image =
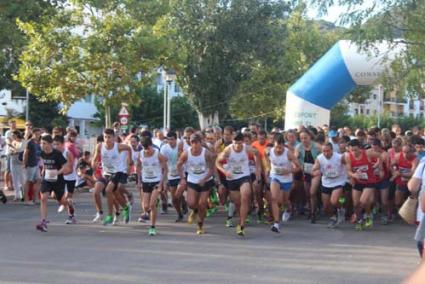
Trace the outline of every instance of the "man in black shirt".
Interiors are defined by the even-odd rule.
[[[36,226],[37,229],[43,232],[47,232],[47,204],[49,196],[52,191],[55,193],[56,198],[60,204],[67,206],[67,202],[64,196],[65,183],[63,175],[71,172],[71,168],[60,151],[53,149],[52,145],[53,139],[49,134],[41,137],[41,157],[43,161],[42,179],[41,186],[41,202],[40,207],[41,223]]]

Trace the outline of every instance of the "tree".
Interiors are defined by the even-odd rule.
[[[260,57],[267,53],[268,46],[264,44],[271,35],[273,24],[281,18],[287,6],[283,1],[249,0],[202,0],[198,1],[181,0],[173,2],[169,24],[169,28],[175,45],[177,67],[179,84],[183,89],[198,113],[201,128],[214,124],[218,124],[220,119],[229,113],[229,101],[236,93],[241,83],[250,76],[252,64]]]
[[[40,102],[36,96],[30,95],[30,99],[29,116],[30,120],[35,127],[41,127],[52,128],[56,126],[65,127],[67,126],[67,117],[60,113],[60,107],[59,103],[53,102]]]
[[[22,62],[16,78],[32,93],[42,101],[62,102],[64,112],[74,102],[90,94],[96,94],[105,107],[105,122],[107,126],[111,125],[110,116],[110,107],[125,102],[129,104],[137,104],[139,99],[136,93],[145,83],[150,81],[150,75],[156,75],[156,69],[160,64],[166,54],[167,47],[166,40],[157,29],[157,24],[168,10],[163,8],[162,1],[148,0],[142,4],[136,0],[121,1],[111,0],[100,1],[92,0],[73,0],[67,7],[51,17],[44,17],[40,23],[19,21],[19,27],[29,39],[29,43],[19,58]]]
[[[425,66],[425,0],[408,0],[404,1],[376,0],[371,5],[370,1],[362,0],[357,1],[343,0],[339,0],[338,4],[346,7],[347,12],[342,15],[340,19],[341,23],[350,27],[349,34],[351,39],[357,42],[365,49],[373,49],[374,42],[387,41],[390,45],[390,49],[401,48],[405,49],[392,64],[392,70],[382,80],[383,85],[388,89],[397,91],[399,95],[421,96],[425,96],[424,84]],[[327,9],[334,4],[334,0],[311,0],[312,3],[317,5],[325,14]]]
[[[21,1],[2,1],[0,4],[0,66],[0,88],[11,89],[13,90],[18,88],[19,84],[13,80],[13,75],[17,72],[19,65],[19,56],[27,41],[24,35],[19,29],[16,23],[17,19],[24,21],[33,21],[37,22],[42,16],[48,15],[50,16],[56,14],[56,9],[62,1],[27,0],[23,0]]]

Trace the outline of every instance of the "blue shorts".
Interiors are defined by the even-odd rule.
[[[376,189],[379,190],[389,189],[390,185],[390,184],[389,180],[385,180],[387,179],[383,180],[377,183],[376,185]]]
[[[397,183],[396,188],[397,189],[395,190],[400,191],[406,194],[410,192],[409,191],[407,185],[398,185]]]
[[[270,177],[270,183],[271,183],[275,182],[279,184],[281,190],[285,192],[289,192],[291,190],[292,186],[292,182],[280,182],[277,178],[271,177]]]

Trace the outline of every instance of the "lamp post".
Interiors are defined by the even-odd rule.
[[[171,69],[163,72],[165,82],[164,91],[164,117],[163,126],[164,130],[166,129],[170,129],[171,123],[171,98],[170,93],[171,85],[172,81],[175,81],[177,77],[176,74],[175,70]]]
[[[381,106],[382,102],[382,95],[383,87],[381,83],[378,88],[379,92],[378,90],[378,111],[377,124],[378,128],[380,128],[381,120],[381,114],[382,110]]]
[[[29,93],[27,89],[26,91],[26,103],[25,118],[27,122],[29,119]]]

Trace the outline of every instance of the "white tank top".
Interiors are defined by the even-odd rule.
[[[105,143],[102,143],[101,148],[101,160],[103,172],[106,175],[110,175],[118,172],[119,170],[121,160],[120,159],[120,154],[118,148],[118,143],[114,143],[113,149],[109,149],[111,150],[106,149]]]
[[[141,177],[142,175],[142,182],[149,183],[155,182],[159,182],[161,180],[162,176],[162,170],[159,158],[159,150],[154,148],[154,152],[152,156],[148,157],[146,157],[143,149],[140,153],[140,157],[142,168]]]
[[[208,169],[206,161],[205,154],[206,149],[202,147],[202,149],[201,154],[197,156],[193,156],[191,152],[191,147],[189,147],[188,152],[187,150],[188,156],[187,161],[186,161],[188,177],[187,176],[187,181],[191,183],[198,184],[208,173]]]
[[[246,147],[244,144],[241,152],[236,152],[233,148],[233,144],[230,148],[230,154],[227,160],[228,167],[232,174],[230,178],[226,178],[229,180],[235,180],[239,179],[243,177],[249,177],[251,173],[250,170],[249,159],[248,155],[246,151]]]
[[[122,151],[121,153],[120,151],[119,157],[120,161],[120,165],[118,169],[118,172],[127,173],[128,171],[128,162],[127,158],[128,154],[128,151]]]
[[[317,158],[320,164],[320,170],[322,174],[322,185],[326,187],[344,186],[346,182],[345,166],[341,163],[341,159],[342,155],[337,153],[333,152],[332,156],[329,160],[321,153]]]
[[[161,154],[167,158],[168,172],[168,180],[173,180],[178,179],[181,177],[180,176],[177,169],[178,147],[178,145],[175,146],[177,147],[172,148],[169,144],[165,144],[160,150]]]
[[[274,147],[270,149],[269,155],[270,165],[271,163],[270,177],[279,180],[279,182],[284,183],[288,183],[293,181],[293,177],[292,173],[288,174],[282,174],[285,169],[285,171],[292,170],[292,163],[288,158],[288,149],[285,148],[283,153],[279,156],[275,154],[275,149]]]
[[[64,179],[64,180],[69,181],[73,181],[77,179],[77,171],[76,171],[78,164],[78,160],[75,156],[74,159],[72,167],[72,171],[71,173],[67,175],[63,175]],[[65,159],[68,159],[67,155],[69,151],[66,148],[64,152],[63,153],[63,157],[64,155]],[[71,154],[72,156],[72,153]]]

